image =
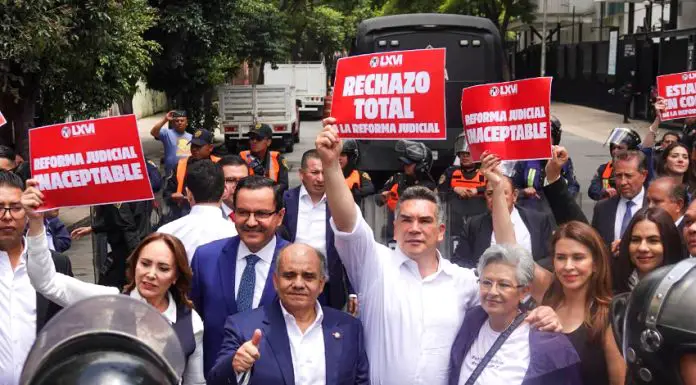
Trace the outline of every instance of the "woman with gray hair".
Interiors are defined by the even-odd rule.
[[[579,358],[571,343],[564,334],[538,331],[524,321],[531,290],[531,284],[534,278],[535,265],[532,257],[526,249],[514,244],[514,230],[512,236],[497,240],[498,244],[489,247],[480,258],[478,266],[480,305],[468,311],[452,347],[450,361],[449,385],[580,385]],[[486,177],[494,187],[494,194],[500,178],[500,173],[492,170],[496,170],[497,157],[488,154],[484,159]],[[509,218],[498,217],[496,223],[505,225]],[[503,200],[494,200],[494,205],[504,204]],[[493,207],[496,215],[507,210],[497,210]],[[511,222],[505,229],[512,229]]]

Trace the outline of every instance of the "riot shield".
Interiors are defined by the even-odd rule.
[[[112,295],[93,297],[80,301],[58,313],[39,333],[25,363],[20,379],[20,384],[48,383],[45,378],[57,362],[65,362],[66,358],[88,355],[92,352],[107,352],[112,350],[145,357],[156,366],[168,379],[162,378],[162,383],[180,383],[186,362],[178,337],[168,321],[154,307],[125,295]]]

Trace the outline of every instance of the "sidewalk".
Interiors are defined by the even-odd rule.
[[[156,141],[150,134],[151,128],[167,114],[163,112],[151,116],[140,119],[137,122],[144,153],[146,157],[159,163],[159,158],[163,157],[163,148],[160,142]],[[65,224],[69,232],[75,228],[83,226],[88,226],[90,223],[89,216],[90,209],[87,207],[61,208],[59,217]]]
[[[553,102],[551,106],[551,113],[560,119],[563,131],[603,144],[606,140],[611,130],[616,127],[622,127],[631,128],[637,131],[643,138],[648,131],[651,122],[647,122],[642,120],[630,120],[629,124],[623,124],[623,115],[581,106],[557,102]],[[658,141],[663,133],[670,130],[660,128],[658,131]]]

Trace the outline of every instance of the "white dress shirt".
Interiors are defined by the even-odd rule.
[[[281,305],[281,309],[284,316],[285,322],[290,344],[295,385],[324,385],[326,381],[325,347],[322,324],[323,318],[323,312],[318,302],[315,305],[317,314],[315,320],[303,333],[297,324],[295,317],[291,314]]]
[[[295,243],[302,243],[307,244],[319,250],[326,256],[326,196],[324,195],[317,204],[313,203],[312,199],[303,185],[300,188],[298,208],[297,225]]]
[[[370,376],[372,384],[389,385],[412,385],[416,384],[443,385],[448,382],[450,349],[463,320],[466,310],[479,303],[479,289],[473,270],[456,266],[438,254],[439,262],[437,272],[423,279],[416,263],[401,252],[399,248],[393,250],[375,241],[373,231],[365,221],[356,204],[356,225],[352,232],[339,232],[332,218],[330,222],[335,234],[335,245],[349,277],[360,298],[360,317],[365,330],[366,348],[370,362]]]
[[[240,241],[237,253],[237,259],[235,277],[235,300],[239,291],[240,283],[246,264],[246,256],[253,254],[260,258],[255,267],[255,285],[252,304],[252,310],[258,307],[264,290],[266,281],[268,276],[276,245],[276,236],[263,248],[258,253],[253,253],[248,249],[244,243]]]
[[[55,267],[49,251],[46,237],[44,233],[35,237],[27,237],[28,256],[27,270],[31,284],[46,298],[62,307],[66,307],[83,299],[101,295],[115,295],[119,294],[118,288],[93,284],[56,272]],[[183,385],[205,385],[203,366],[203,324],[202,320],[196,311],[192,309],[192,325],[196,346],[194,351],[188,358],[186,367],[183,376]],[[177,316],[176,304],[172,295],[168,292],[168,308],[161,314],[172,324],[176,322]],[[131,297],[144,301],[137,290],[130,292]]]
[[[20,257],[19,263],[13,271],[7,252],[0,251],[0,385],[18,385],[24,363],[36,337],[36,293],[30,282],[27,272],[27,250],[26,245]]]
[[[158,229],[158,232],[173,235],[180,239],[184,245],[187,253],[189,264],[190,264],[196,249],[200,246],[221,239],[233,237],[237,235],[237,231],[234,223],[224,218],[219,207],[211,205],[194,205],[189,214],[165,225]]]
[[[681,215],[675,222],[675,226],[678,227],[681,223],[683,221],[684,215]]]
[[[234,210],[228,206],[223,202],[221,205],[221,208],[224,216],[228,221],[232,221],[229,217],[232,212],[233,214]]]
[[[614,240],[618,240],[621,239],[621,229],[623,218],[626,212],[626,203],[628,199],[621,197],[618,204],[616,213],[615,222],[615,230],[614,228],[615,235]],[[643,207],[644,194],[645,190],[643,186],[640,192],[631,200],[634,204],[631,208],[632,215],[636,215],[634,214]]]
[[[510,215],[518,245],[520,245],[527,250],[532,254],[532,249],[531,236],[529,231],[526,225],[522,219],[517,208],[513,206],[513,209]],[[495,233],[492,233],[491,238],[491,245],[496,245]]]

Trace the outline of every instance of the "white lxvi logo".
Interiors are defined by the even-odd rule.
[[[93,135],[96,133],[94,123],[78,124],[64,126],[61,130],[61,135],[65,138],[80,136]]]

